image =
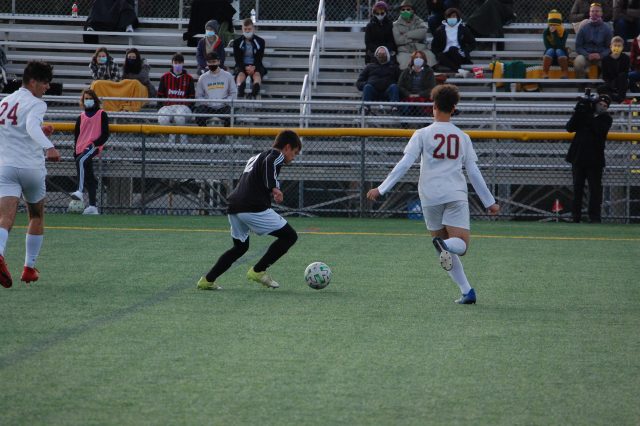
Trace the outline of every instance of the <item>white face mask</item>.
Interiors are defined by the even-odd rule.
[[[380,14],[374,16],[380,21],[382,21],[386,16],[386,12],[385,14]]]
[[[243,32],[244,37],[248,39],[252,38],[254,34],[254,32],[252,31],[250,32]]]
[[[86,109],[91,109],[94,107],[94,103],[95,104],[93,99],[84,99],[84,105]]]
[[[417,56],[414,60],[414,66],[418,68],[421,68],[424,64],[424,60],[422,58],[418,57]]]

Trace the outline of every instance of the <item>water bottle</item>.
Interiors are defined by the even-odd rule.
[[[256,11],[255,9],[251,9],[250,14],[251,19],[254,25],[256,22]]]
[[[78,16],[78,7],[77,3],[74,2],[71,9],[71,14],[73,18],[77,18]]]

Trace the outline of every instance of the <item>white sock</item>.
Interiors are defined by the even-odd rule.
[[[470,285],[465,274],[463,266],[458,255],[452,253],[453,267],[448,273],[451,278],[459,287],[463,295],[468,293],[471,289]]]
[[[43,235],[38,235],[26,234],[26,245],[25,262],[25,266],[33,268],[34,267],[42,245],[43,239]]]
[[[5,228],[0,228],[0,256],[4,256],[4,252],[6,247],[6,245],[8,238],[8,230],[4,229]]]
[[[466,252],[466,243],[461,238],[455,237],[450,238],[443,241],[448,247],[450,252],[454,254],[461,255]]]

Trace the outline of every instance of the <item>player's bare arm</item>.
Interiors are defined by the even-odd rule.
[[[54,129],[53,125],[45,125],[47,126],[42,126],[42,130],[44,134],[48,137],[52,135],[54,133]]]
[[[45,151],[46,155],[46,160],[49,161],[54,162],[58,162],[60,159],[60,155],[58,151],[55,147],[51,147]]]
[[[381,195],[379,189],[377,188],[373,188],[367,192],[367,198],[372,201],[374,201]]]
[[[496,203],[488,207],[487,209],[490,215],[496,215],[498,214],[500,210],[500,206]]]

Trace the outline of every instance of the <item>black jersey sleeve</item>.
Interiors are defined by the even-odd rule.
[[[274,188],[280,188],[280,184],[278,180],[278,175],[284,161],[284,156],[281,152],[276,150],[272,150],[264,159],[265,163],[263,168],[265,173],[264,180],[266,188],[270,191]]]

